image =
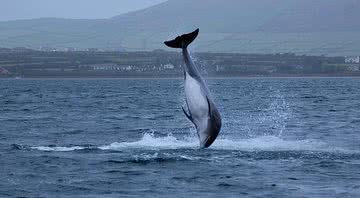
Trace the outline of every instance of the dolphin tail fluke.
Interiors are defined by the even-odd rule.
[[[196,31],[186,34],[184,34],[175,38],[174,40],[166,41],[165,40],[164,44],[171,48],[185,48],[193,42],[196,38],[199,32],[199,29],[194,30]]]

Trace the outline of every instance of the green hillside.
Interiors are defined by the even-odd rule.
[[[184,32],[191,31],[196,28],[200,28],[200,36],[196,43],[192,46],[194,50],[199,51],[249,53],[280,53],[293,52],[299,54],[332,55],[360,55],[360,23],[357,22],[360,17],[360,0],[260,0],[256,1],[250,0],[225,0],[221,1],[213,0],[170,0],[156,6],[103,20],[76,20],[47,18],[41,19],[0,22],[0,47],[16,47],[21,46],[37,48],[44,47],[64,48],[68,47],[83,48],[124,49],[129,51],[165,49],[162,42]]]

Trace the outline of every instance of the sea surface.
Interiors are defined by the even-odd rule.
[[[181,109],[184,104],[183,81],[179,79],[54,80],[0,80],[0,197],[99,197],[103,198],[118,197],[290,197],[360,197],[360,78],[242,78],[238,79],[207,79],[210,90],[223,118],[223,126],[220,136],[209,149],[199,149],[199,143],[193,126],[186,118]]]

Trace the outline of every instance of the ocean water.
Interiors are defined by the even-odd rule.
[[[209,149],[200,149],[194,128],[183,114],[180,106],[184,104],[183,83],[180,79],[152,80],[148,79],[88,80],[0,80],[0,197],[360,197],[360,78],[247,78],[241,79],[208,79],[208,83],[223,118],[223,126],[220,136]]]

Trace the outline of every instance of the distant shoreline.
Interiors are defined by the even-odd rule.
[[[163,77],[155,76],[151,77],[147,76],[139,76],[133,77],[135,76],[123,77],[98,77],[80,76],[76,77],[72,76],[61,76],[57,77],[24,77],[20,78],[10,77],[6,77],[0,78],[0,80],[152,80],[156,79],[161,80],[182,80],[183,78],[182,76],[176,77]],[[280,79],[282,78],[287,79],[294,78],[292,79],[305,78],[360,78],[360,75],[281,75],[263,76],[249,75],[246,75],[242,76],[204,76],[205,79]]]
[[[76,79],[80,78],[89,79],[155,79],[169,79],[183,78],[183,60],[180,54],[165,51],[147,52],[129,52],[125,53],[105,52],[67,52],[17,51],[6,52],[0,53],[0,78],[62,79]],[[285,77],[289,78],[294,77],[349,77],[360,76],[360,63],[350,62],[344,57],[334,57],[316,56],[296,55],[292,53],[280,54],[237,54],[215,53],[197,53],[195,62],[206,78],[272,78]]]

